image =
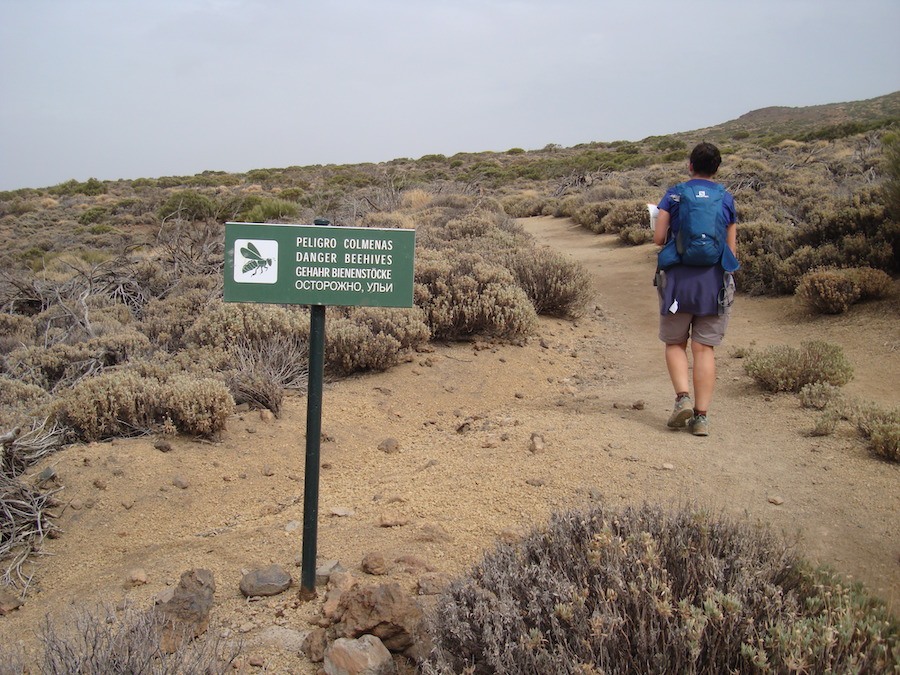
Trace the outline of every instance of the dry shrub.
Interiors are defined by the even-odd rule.
[[[802,276],[796,290],[796,297],[813,311],[829,314],[837,314],[845,312],[853,304],[860,299],[861,293],[859,287],[851,277],[839,270],[815,270]]]
[[[432,195],[424,190],[417,188],[401,192],[401,206],[406,209],[417,210],[424,208],[430,204],[432,200]]]
[[[853,368],[846,359],[840,346],[821,341],[810,341],[802,343],[799,349],[784,345],[777,345],[761,350],[751,352],[744,362],[745,371],[765,389],[774,392],[798,392],[806,385],[818,382],[841,386],[852,380]]]
[[[784,260],[790,256],[795,247],[794,240],[794,229],[786,225],[770,221],[740,223],[737,232],[741,268],[735,275],[738,286],[750,295],[775,294],[793,292],[795,284],[785,280],[782,268]]]
[[[600,233],[604,232],[603,228],[601,224],[603,219],[610,211],[612,207],[609,202],[592,202],[579,207],[571,215],[573,221],[595,233]]]
[[[838,387],[832,384],[825,382],[819,381],[802,386],[798,393],[802,407],[823,410],[828,406],[840,401],[842,397],[842,393]]]
[[[872,299],[882,299],[886,297],[891,293],[893,285],[892,279],[887,273],[880,269],[876,269],[868,267],[860,267],[856,268],[849,268],[844,271],[856,284],[859,288],[861,301]]]
[[[505,213],[514,218],[522,218],[543,215],[546,203],[546,199],[530,192],[525,194],[509,195],[501,198],[500,202]]]
[[[415,229],[415,224],[411,215],[394,211],[389,212],[369,212],[362,218],[361,227],[388,229]]]
[[[900,463],[900,409],[885,410],[871,404],[859,407],[856,412],[856,424],[860,432],[869,442],[871,451],[884,459]]]
[[[199,316],[210,304],[213,299],[210,291],[196,288],[173,294],[161,299],[150,300],[144,308],[140,328],[159,348],[173,352],[185,348],[184,334],[192,326]]]
[[[531,302],[537,314],[571,318],[581,316],[592,296],[590,278],[586,270],[575,261],[549,248],[544,247],[527,250],[518,249],[509,254],[505,266],[512,272],[518,286],[523,289]]]
[[[49,396],[47,391],[40,386],[9,377],[4,375],[0,375],[0,418],[7,424],[11,424],[20,417],[27,417],[32,410],[48,400]]]
[[[900,627],[883,604],[834,575],[812,569],[767,529],[745,521],[734,521],[693,507],[670,510],[648,505],[620,510],[603,506],[554,515],[546,529],[534,532],[518,543],[500,545],[466,576],[453,582],[437,602],[428,627],[435,646],[421,668],[427,675],[457,673],[648,673],[807,672],[888,672],[900,657]]]
[[[854,302],[887,297],[891,293],[893,283],[891,277],[883,270],[866,267],[856,267],[844,269],[818,270],[809,272],[802,277],[796,291],[797,297],[813,311],[831,314],[844,313]]]
[[[208,378],[196,378],[185,375],[179,375],[171,378],[163,383],[159,391],[157,410],[158,421],[165,423],[171,422],[177,431],[191,435],[206,437],[217,437],[225,428],[228,417],[233,413],[234,401],[225,384],[219,380]]]
[[[653,232],[649,227],[641,226],[627,226],[619,231],[618,236],[619,241],[627,245],[635,246],[650,242],[653,238]]]
[[[79,379],[127,362],[132,359],[144,357],[152,351],[152,345],[147,337],[128,326],[117,333],[111,333],[76,344],[56,344],[49,347],[28,347],[16,350],[9,354],[6,360],[6,370],[13,377],[24,383],[36,385],[49,391],[70,386]]]
[[[526,293],[516,285],[510,270],[487,261],[477,253],[453,253],[452,257],[443,251],[422,250],[418,258],[415,273],[415,302],[424,312],[432,337],[436,339],[461,339],[474,336],[491,337],[514,340],[530,334],[536,326],[536,313]]]
[[[71,428],[79,438],[90,441],[119,436],[130,436],[145,433],[154,428],[157,418],[156,402],[159,396],[160,384],[158,380],[143,377],[127,371],[118,371],[82,379],[69,390],[58,395],[51,407],[52,415],[61,425]]]
[[[21,588],[23,598],[31,579],[23,570],[23,566],[32,555],[40,551],[44,538],[58,533],[59,529],[53,522],[54,513],[50,509],[58,503],[53,495],[60,490],[46,491],[17,479],[3,470],[0,474],[0,573],[0,589],[5,586]]]
[[[600,226],[602,232],[615,234],[624,228],[631,226],[640,227],[649,230],[650,219],[646,202],[638,200],[621,200],[613,203],[611,209],[602,219]]]
[[[94,441],[112,437],[140,435],[160,428],[165,424],[173,425],[177,431],[202,436],[215,436],[224,429],[227,418],[233,410],[234,401],[222,381],[185,375],[175,375],[162,382],[152,377],[144,377],[136,372],[124,370],[106,373],[80,380],[69,390],[57,396],[51,407],[52,418],[61,425],[70,428],[81,440]]]
[[[343,309],[343,315],[351,319],[358,324],[365,326],[374,334],[384,333],[396,339],[402,349],[414,349],[427,343],[430,337],[429,329],[425,321],[424,311],[420,307],[403,308],[357,307]]]
[[[131,674],[143,673],[157,675],[223,675],[234,671],[234,662],[243,649],[240,642],[225,641],[219,637],[220,629],[211,625],[203,635],[195,639],[180,639],[175,643],[181,646],[169,654],[161,646],[164,632],[170,622],[161,612],[137,610],[129,607],[118,613],[109,608],[87,608],[83,607],[60,619],[65,629],[48,617],[40,634],[44,652],[41,673],[79,673],[84,675]]]
[[[309,334],[309,316],[306,310],[290,309],[274,305],[245,303],[225,303],[221,301],[216,301],[198,315],[194,322],[185,333],[184,340],[187,346],[215,346],[227,349],[241,340],[258,341],[268,339],[277,335],[305,337]]]
[[[328,324],[325,348],[325,367],[332,374],[342,376],[365,370],[383,371],[397,364],[400,360],[401,346],[400,341],[393,337],[384,333],[373,333],[371,329],[346,318],[335,318]]]

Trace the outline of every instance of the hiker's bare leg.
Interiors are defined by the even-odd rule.
[[[666,363],[668,370],[675,392],[689,392],[689,376],[687,352],[687,342],[679,344],[667,344],[665,352]]]
[[[691,340],[691,347],[693,362],[694,408],[703,411],[708,411],[711,403],[716,376],[715,355],[714,348]]]

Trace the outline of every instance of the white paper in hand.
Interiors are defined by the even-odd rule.
[[[647,206],[650,218],[650,222],[649,226],[651,230],[655,230],[655,226],[659,210],[657,206],[653,204],[648,203]]]

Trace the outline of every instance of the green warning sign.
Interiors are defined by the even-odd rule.
[[[240,223],[228,222],[226,226],[224,296],[225,302],[249,302],[281,304],[398,307],[412,307],[413,300],[415,230],[329,226]]]

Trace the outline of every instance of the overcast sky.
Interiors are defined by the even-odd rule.
[[[0,0],[0,189],[49,186],[65,181],[190,175],[206,170],[242,171],[297,165],[378,162],[423,154],[536,149],[552,143],[568,146],[591,141],[631,140],[714,125],[767,105],[802,106],[865,99],[900,90],[900,0],[629,0],[219,0]]]

